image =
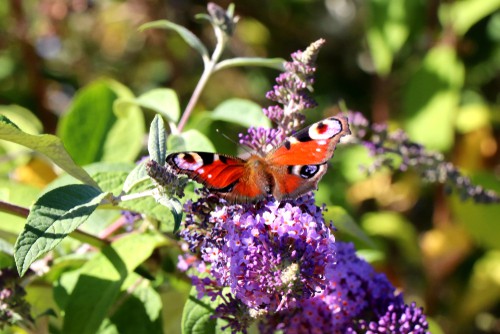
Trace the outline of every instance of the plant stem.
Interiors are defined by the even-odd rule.
[[[152,196],[154,193],[155,189],[151,189],[139,193],[135,193],[126,195],[120,196],[116,198],[117,200],[122,202],[132,200],[149,196]]]
[[[224,49],[227,40],[225,36],[223,31],[219,28],[215,27],[215,33],[217,38],[217,42],[216,47],[211,57],[210,61],[205,62],[205,67],[202,75],[187,105],[185,109],[177,127],[179,133],[182,131],[188,120],[193,110],[201,95],[201,93],[206,85],[210,77],[215,71],[217,63]]]
[[[30,212],[31,211],[27,208],[8,203],[4,201],[0,201],[0,212],[3,212],[11,214],[18,216],[18,217],[27,218]]]
[[[101,248],[110,243],[106,240],[103,240],[97,237],[77,229],[71,233],[70,232],[70,237],[99,248]],[[10,214],[15,215],[22,218],[27,218],[30,212],[31,211],[27,208],[8,203],[4,201],[0,201],[0,212],[2,212]]]

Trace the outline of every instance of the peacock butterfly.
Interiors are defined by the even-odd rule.
[[[319,181],[326,172],[327,168],[327,162],[333,155],[336,145],[342,137],[350,133],[348,122],[344,116],[327,118],[301,130],[284,140],[282,144],[264,156],[253,154],[246,160],[239,158],[220,154],[204,152],[181,152],[169,154],[165,160],[177,173],[184,174],[208,188],[212,192],[218,194],[232,203],[253,202],[272,194],[276,200],[289,199],[295,198],[311,190],[316,189]]]

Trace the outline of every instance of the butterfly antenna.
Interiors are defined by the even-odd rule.
[[[238,142],[235,141],[224,133],[222,132],[218,129],[216,129],[216,132],[220,134],[225,138],[236,145],[236,146],[240,147],[248,153],[252,154],[252,153],[248,148],[243,145],[242,145]]]

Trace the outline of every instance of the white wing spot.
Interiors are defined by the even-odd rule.
[[[212,174],[208,174],[207,178],[208,177],[210,180],[212,178]]]
[[[317,153],[318,152],[319,152],[323,151],[319,148],[316,148]]]
[[[198,169],[202,167],[204,163],[203,164],[203,160],[200,155],[199,155],[195,153],[179,153],[174,159],[174,161],[177,166],[182,169],[191,170],[193,171]],[[185,160],[187,156],[191,156],[189,160],[194,160],[193,162]]]
[[[326,119],[312,125],[309,129],[308,133],[310,138],[314,140],[324,140],[329,139],[341,132],[342,128],[341,122],[336,119]],[[321,126],[321,133],[319,129],[320,124]]]

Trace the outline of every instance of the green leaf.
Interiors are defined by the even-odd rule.
[[[77,93],[68,111],[60,120],[57,131],[72,156],[76,159],[77,163],[84,165],[97,161],[120,162],[131,162],[136,158],[142,147],[142,139],[145,133],[143,116],[141,111],[137,106],[132,104],[123,105],[117,104],[115,107],[115,102],[118,98],[133,99],[132,93],[124,86],[115,81],[109,80],[98,80],[86,86]]]
[[[157,28],[161,29],[172,30],[176,32],[183,38],[186,43],[199,52],[204,59],[208,59],[209,57],[208,51],[201,41],[190,31],[184,27],[176,24],[172,22],[165,20],[159,20],[157,21],[149,22],[140,26],[139,29],[141,31],[148,29]]]
[[[367,35],[367,41],[377,73],[382,76],[386,76],[390,71],[394,57],[404,44],[409,36],[410,30],[410,21],[415,12],[418,1],[412,0],[373,0],[368,2],[370,11],[369,21]]]
[[[46,156],[65,171],[77,179],[89,185],[97,186],[93,179],[80,167],[76,164],[66,150],[61,140],[55,136],[46,134],[42,135],[33,135],[23,132],[9,121],[4,118],[0,120],[0,139],[10,141],[24,146],[41,153]]]
[[[117,82],[111,81],[107,81],[111,88],[116,92],[119,97],[113,104],[113,110],[116,120],[107,134],[104,143],[102,161],[111,162],[134,162],[141,151],[143,147],[143,139],[145,135],[145,123],[143,114],[141,109],[134,105],[129,105],[121,106],[116,102],[122,98],[132,99],[133,95],[128,88]]]
[[[17,241],[15,247],[15,257],[18,270],[21,276],[24,274],[32,263],[40,256],[51,250],[60,243],[62,239],[72,232],[81,224],[87,220],[91,213],[95,210],[107,193],[103,193],[96,188],[86,185],[70,185],[55,189],[41,196],[34,204],[29,215],[24,229]]]
[[[500,205],[496,204],[477,204],[470,200],[462,201],[456,194],[452,194],[449,198],[451,209],[454,217],[465,227],[467,231],[473,238],[478,245],[484,248],[488,248],[500,250],[500,243],[497,241],[500,234],[500,224],[498,224],[498,217],[500,217]],[[471,179],[473,183],[495,191],[498,193],[500,192],[500,185],[498,181],[498,177],[491,173],[484,172],[471,175]]]
[[[451,25],[451,26],[457,35],[462,36],[475,24],[487,16],[497,12],[500,8],[500,0],[464,0],[460,1],[456,1],[451,3],[444,4],[439,7],[439,17],[442,25],[447,26]]]
[[[479,130],[486,127],[490,125],[490,112],[489,108],[487,104],[479,103],[473,103],[461,107],[458,111],[456,125],[457,130],[461,133],[468,133]]]
[[[362,227],[369,235],[380,236],[390,239],[397,243],[399,248],[405,256],[406,259],[415,263],[418,263],[421,259],[420,253],[418,247],[417,233],[413,225],[398,213],[392,212],[378,212],[365,214],[362,218]]]
[[[117,118],[113,112],[113,104],[118,96],[108,84],[105,80],[100,80],[92,83],[81,89],[75,96],[70,106],[68,111],[60,120],[57,130],[58,135],[60,136],[69,152],[75,159],[78,164],[83,165],[102,160],[104,153],[104,149],[103,145],[108,134]]]
[[[285,60],[281,58],[271,58],[249,57],[238,57],[224,60],[219,62],[215,67],[215,71],[217,71],[233,67],[252,66],[266,67],[274,69],[281,71],[285,71],[284,64]]]
[[[233,123],[247,127],[252,127],[250,126],[258,127],[260,126],[269,128],[271,125],[270,121],[264,114],[261,106],[249,100],[239,99],[233,98],[235,99],[229,99],[217,106],[211,115],[211,118],[215,120],[220,120]]]
[[[340,232],[344,233],[364,242],[367,245],[373,248],[376,247],[373,241],[358,225],[350,215],[342,207],[336,206],[329,206],[324,214],[325,220],[332,220],[334,225]]]
[[[93,177],[99,185],[104,192],[112,193],[114,196],[118,196],[122,193],[123,184],[127,177],[129,173],[128,171],[110,171],[106,172],[99,172],[94,174]]]
[[[499,278],[500,266],[500,253],[497,249],[488,251],[480,258],[474,264],[470,280],[465,292],[460,300],[460,305],[458,309],[460,318],[472,319],[476,318],[478,314],[492,307],[497,304],[500,297],[500,282]]]
[[[165,163],[166,155],[166,133],[163,120],[160,115],[156,115],[151,123],[149,136],[148,141],[148,149],[151,160],[158,162],[161,166]]]
[[[406,129],[411,139],[422,144],[430,149],[443,151],[450,148],[454,140],[455,120],[460,99],[460,94],[464,79],[464,67],[452,47],[444,45],[439,45],[430,50],[426,56],[420,68],[411,78],[406,88],[403,101],[407,119]]]
[[[151,219],[155,219],[163,224],[163,229],[167,230],[170,232],[176,230],[180,223],[182,216],[182,205],[175,203],[176,199],[165,199],[163,205],[155,200],[153,197],[141,197],[133,200],[123,201],[119,203],[119,207],[128,210],[141,213],[147,216]],[[128,192],[132,193],[145,191],[150,189],[150,184],[142,183],[138,183]],[[168,200],[173,201],[172,203],[168,203]]]
[[[194,151],[215,152],[215,148],[212,143],[207,137],[197,130],[193,129],[186,131],[179,135],[170,135],[167,140],[168,152],[185,151]]]
[[[73,273],[60,282],[68,297],[58,300],[63,303],[62,307],[65,311],[65,315],[62,333],[96,333],[116,301],[124,282],[134,269],[150,257],[155,248],[165,242],[164,238],[157,234],[140,233],[142,234],[130,234],[114,242],[109,246],[105,248],[91,260],[86,263],[78,273]]]
[[[135,101],[139,105],[146,108],[153,110],[158,113],[165,117],[170,121],[174,123],[178,121],[180,114],[180,107],[178,98],[176,93],[174,90],[166,88],[158,88],[149,91],[139,96]]]
[[[117,333],[142,333],[146,334],[163,333],[162,322],[162,301],[157,291],[151,286],[151,282],[143,279],[140,285],[133,288],[133,292],[124,291],[119,298],[123,298],[124,302],[116,312],[109,318],[109,322],[113,325]],[[136,282],[140,277],[132,273],[127,281],[132,279]]]
[[[180,226],[181,220],[182,220],[183,210],[183,206],[181,202],[176,198],[172,197],[174,198],[163,198],[157,199],[157,202],[164,206],[168,208],[173,216],[174,220],[174,225],[173,232],[176,232]]]
[[[136,165],[134,169],[129,173],[126,179],[123,184],[123,190],[126,194],[127,193],[135,186],[143,182],[150,180],[149,176],[148,176],[146,168],[146,165],[149,160],[147,161],[143,161]]]
[[[210,317],[220,302],[219,298],[212,302],[210,297],[205,296],[199,300],[197,296],[197,291],[195,287],[192,287],[189,297],[184,307],[182,318],[182,334],[209,334],[222,333],[221,328],[227,325],[227,321],[211,319]]]
[[[0,105],[0,114],[6,117],[22,130],[24,132],[35,135],[41,133],[43,129],[43,126],[39,119],[29,110],[17,105]]]

